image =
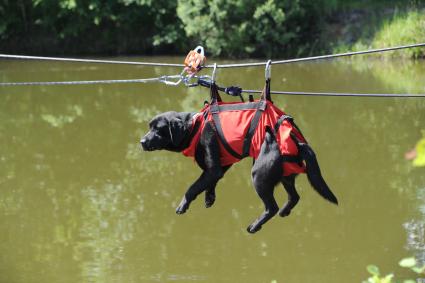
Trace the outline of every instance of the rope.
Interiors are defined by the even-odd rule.
[[[183,67],[185,66],[182,64],[160,63],[150,62],[122,61],[110,60],[81,59],[73,58],[46,57],[0,54],[0,58],[12,59],[35,60],[63,61],[68,62],[100,63],[105,64],[117,64],[138,65],[147,66],[170,67]],[[407,45],[383,48],[343,53],[326,55],[290,59],[273,61],[272,65],[318,60],[349,56],[391,51],[410,48],[425,46],[425,43],[419,43]],[[244,67],[265,66],[268,62],[253,62],[249,63],[227,64],[217,65],[217,68],[229,68]],[[214,65],[207,65],[203,68],[214,68]]]
[[[38,86],[45,85],[49,86],[56,85],[83,85],[106,84],[110,84],[133,83],[141,83],[158,82],[162,82],[166,83],[167,79],[171,79],[180,78],[180,75],[175,75],[171,76],[164,76],[155,78],[137,79],[133,79],[111,80],[102,80],[80,81],[59,81],[51,82],[53,81],[47,82],[20,82],[0,83],[0,87],[15,86]]]
[[[40,86],[45,85],[49,86],[56,85],[84,85],[107,84],[135,83],[141,83],[160,82],[167,83],[167,79],[180,78],[180,75],[175,75],[171,76],[164,76],[155,78],[137,79],[109,80],[102,80],[80,81],[67,81],[45,82],[22,82],[0,83],[0,87],[15,86]],[[297,96],[320,96],[343,97],[366,97],[409,98],[424,98],[425,94],[395,94],[373,93],[346,93],[324,92],[311,92],[277,91],[271,91],[272,94],[286,95]],[[260,90],[241,90],[241,92],[251,94],[260,94],[263,92]]]
[[[374,93],[346,93],[324,92],[300,92],[280,91],[272,91],[269,93],[282,95],[303,96],[320,96],[343,97],[374,97],[395,98],[425,98],[425,94],[396,94]],[[263,92],[260,90],[242,90],[243,93],[260,94]]]
[[[272,65],[300,62],[327,59],[357,55],[372,54],[370,53],[384,52],[397,50],[417,47],[421,47],[425,46],[425,43],[419,43],[417,44],[406,45],[400,46],[383,48],[375,49],[360,51],[350,52],[335,54],[315,56],[309,57],[289,59],[284,60],[272,61]],[[254,63],[245,63],[235,64],[217,65],[217,68],[231,68],[242,67],[261,66],[265,66],[268,62],[258,62]],[[208,65],[207,68],[212,68],[214,65]]]
[[[114,80],[75,81],[40,82],[20,82],[0,83],[0,86],[23,86],[46,85],[78,85],[101,84],[128,83],[137,83],[160,82],[174,85],[178,85],[183,78],[183,74],[172,76],[164,76],[156,78],[138,79]],[[14,55],[0,54],[0,58],[15,59],[38,60],[60,61],[73,62],[97,63],[110,64],[117,64],[140,65],[147,66],[184,67],[184,64],[157,63],[151,62],[118,61],[112,60],[104,60],[84,59],[70,58],[48,57],[32,56]],[[273,64],[283,64],[334,58],[391,51],[409,48],[420,47],[425,46],[425,43],[414,44],[399,46],[343,53],[317,56],[308,57],[274,61]],[[316,92],[300,92],[278,91],[272,91],[273,94],[292,95],[317,96],[350,97],[372,97],[415,98],[425,97],[425,94],[416,94],[418,95],[406,94],[350,93]],[[248,67],[267,65],[268,62],[261,62],[217,65],[218,64],[204,66],[204,68],[225,68]],[[241,90],[245,93],[263,93],[259,90]],[[170,82],[166,79],[176,78],[181,79],[177,82]]]
[[[83,63],[91,63],[110,64],[114,64],[137,65],[148,66],[169,67],[184,67],[184,65],[182,64],[163,63],[147,62],[125,61],[111,60],[107,60],[85,59],[72,58],[50,57],[32,56],[18,55],[0,54],[0,58],[10,59],[31,60],[35,60],[58,61],[70,62]]]

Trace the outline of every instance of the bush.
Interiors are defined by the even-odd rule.
[[[402,15],[397,15],[396,13],[392,20],[384,22],[381,28],[376,34],[372,42],[372,47],[395,46],[413,43],[418,43],[425,42],[425,11],[412,11]],[[411,49],[407,49],[397,53],[391,53],[396,56],[402,56],[412,58],[420,58],[425,57],[425,48],[413,48]]]
[[[185,35],[181,24],[175,12],[177,5],[176,1],[160,0],[155,1],[151,0],[27,0],[13,1],[1,0],[0,11],[0,49],[6,50],[27,50],[31,53],[99,53],[108,54],[131,53],[146,54],[165,51],[172,53],[179,49],[178,38]]]
[[[318,31],[319,24],[323,17],[324,7],[330,7],[326,3],[333,3],[333,1],[315,1],[311,0],[301,1],[286,0],[282,1],[268,0],[261,2],[246,0],[235,0],[231,1],[217,0],[207,1],[179,0],[178,4],[177,13],[183,23],[186,34],[194,43],[204,42],[208,50],[212,50],[214,55],[223,55],[232,57],[265,56],[269,57],[287,55],[296,55],[304,53],[312,46],[314,36]]]
[[[189,48],[201,44],[214,54],[234,57],[298,55],[309,52],[317,37],[321,22],[324,18],[327,10],[335,5],[336,0],[306,0],[302,1],[282,0],[265,0],[260,2],[249,0],[181,0],[177,1],[167,0],[22,0],[15,1],[0,0],[0,48],[3,52],[48,54],[53,53],[149,54],[187,52]]]

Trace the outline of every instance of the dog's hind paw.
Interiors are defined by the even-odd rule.
[[[279,216],[284,217],[289,216],[291,212],[291,209],[286,207],[282,208],[279,212]]]

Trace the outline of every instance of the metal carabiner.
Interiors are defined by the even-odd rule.
[[[185,73],[184,69],[181,74],[180,72],[180,75],[166,76],[164,76],[160,77],[159,81],[166,84],[167,85],[177,86],[178,85],[185,79],[184,73]],[[170,81],[167,79],[171,79],[172,78],[176,78],[179,80],[175,81]]]
[[[265,78],[266,80],[270,80],[271,78],[271,67],[272,61],[270,60],[268,60],[266,64],[265,71]]]
[[[214,83],[215,83],[216,79],[217,69],[217,63],[214,63],[213,68],[213,70],[211,78],[211,82]]]

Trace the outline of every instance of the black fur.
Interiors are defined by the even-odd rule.
[[[260,153],[253,165],[252,172],[252,179],[255,189],[265,206],[265,211],[246,229],[250,233],[254,233],[261,229],[262,225],[279,212],[280,217],[288,216],[298,202],[300,197],[296,191],[295,184],[296,174],[288,176],[283,176],[282,167],[282,157],[273,130],[267,127],[265,139],[261,147]],[[211,207],[215,201],[215,188],[217,183],[231,166],[221,167],[220,162],[220,151],[218,139],[211,122],[207,122],[201,134],[200,141],[196,148],[195,159],[203,171],[201,175],[188,189],[176,210],[177,215],[185,213],[194,199],[205,190],[205,207]],[[192,118],[194,114],[190,113],[167,112],[154,117],[149,125],[150,130],[141,140],[141,144],[144,150],[149,151],[162,149],[177,152],[181,152],[190,145]],[[333,203],[338,204],[336,197],[330,190],[323,178],[314,152],[308,144],[298,143],[300,157],[305,161],[308,180],[314,189],[323,197]],[[280,210],[273,195],[275,185],[281,181],[288,195],[288,201]]]

